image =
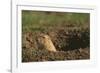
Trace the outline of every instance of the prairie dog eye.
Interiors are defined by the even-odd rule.
[[[47,38],[44,36],[42,36],[42,38]]]

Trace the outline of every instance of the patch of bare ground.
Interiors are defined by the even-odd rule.
[[[34,62],[49,61],[61,61],[65,60],[63,61],[68,60],[83,60],[90,59],[90,38],[89,29],[67,29],[63,28],[65,29],[59,29],[51,30],[53,29],[43,32],[29,32],[23,33],[22,40],[22,62]],[[48,43],[47,41],[48,45],[50,45],[49,43],[52,42],[53,50],[56,50],[56,52],[52,51],[50,51],[51,46],[48,47],[43,39],[42,43],[42,47],[40,46],[38,42],[39,40],[38,38],[41,33],[44,34],[48,35],[48,36],[50,40],[50,42]],[[42,39],[44,38],[45,40],[44,36]]]
[[[34,61],[36,62],[39,61],[37,62],[41,61],[39,62],[44,61],[60,61],[65,60],[63,61],[68,60],[84,60],[85,58],[85,60],[90,58],[90,55],[89,50],[90,52],[89,48],[83,48],[85,49],[80,49],[68,51],[64,51],[52,52],[45,50],[31,49],[32,50],[24,49],[23,50],[23,54],[22,59],[23,57],[22,61],[25,62],[33,62]]]

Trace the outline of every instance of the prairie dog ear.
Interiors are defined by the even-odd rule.
[[[50,37],[46,34],[41,34],[38,36],[45,39]]]
[[[49,36],[48,35],[44,35],[43,38],[49,38]]]

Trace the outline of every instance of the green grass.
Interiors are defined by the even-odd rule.
[[[90,14],[88,13],[71,13],[57,12],[49,12],[35,11],[29,11],[23,10],[22,13],[22,27],[23,31],[31,31],[31,29],[35,31],[36,29],[36,31],[39,30],[41,31],[43,27],[44,30],[44,28],[53,27],[63,27],[72,26],[81,27],[88,26],[89,25],[89,21],[90,17],[89,18]]]

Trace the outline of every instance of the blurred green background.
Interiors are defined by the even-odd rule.
[[[89,22],[90,18],[90,14],[88,13],[74,13],[68,12],[70,13],[66,12],[49,12],[45,11],[47,12],[37,11],[32,11],[22,10],[22,28],[23,32],[26,31],[33,31],[34,30],[35,31],[40,30],[41,32],[42,29],[46,29],[47,27],[47,29],[51,27],[51,28],[54,27],[52,28],[67,27],[89,27],[90,21]]]

